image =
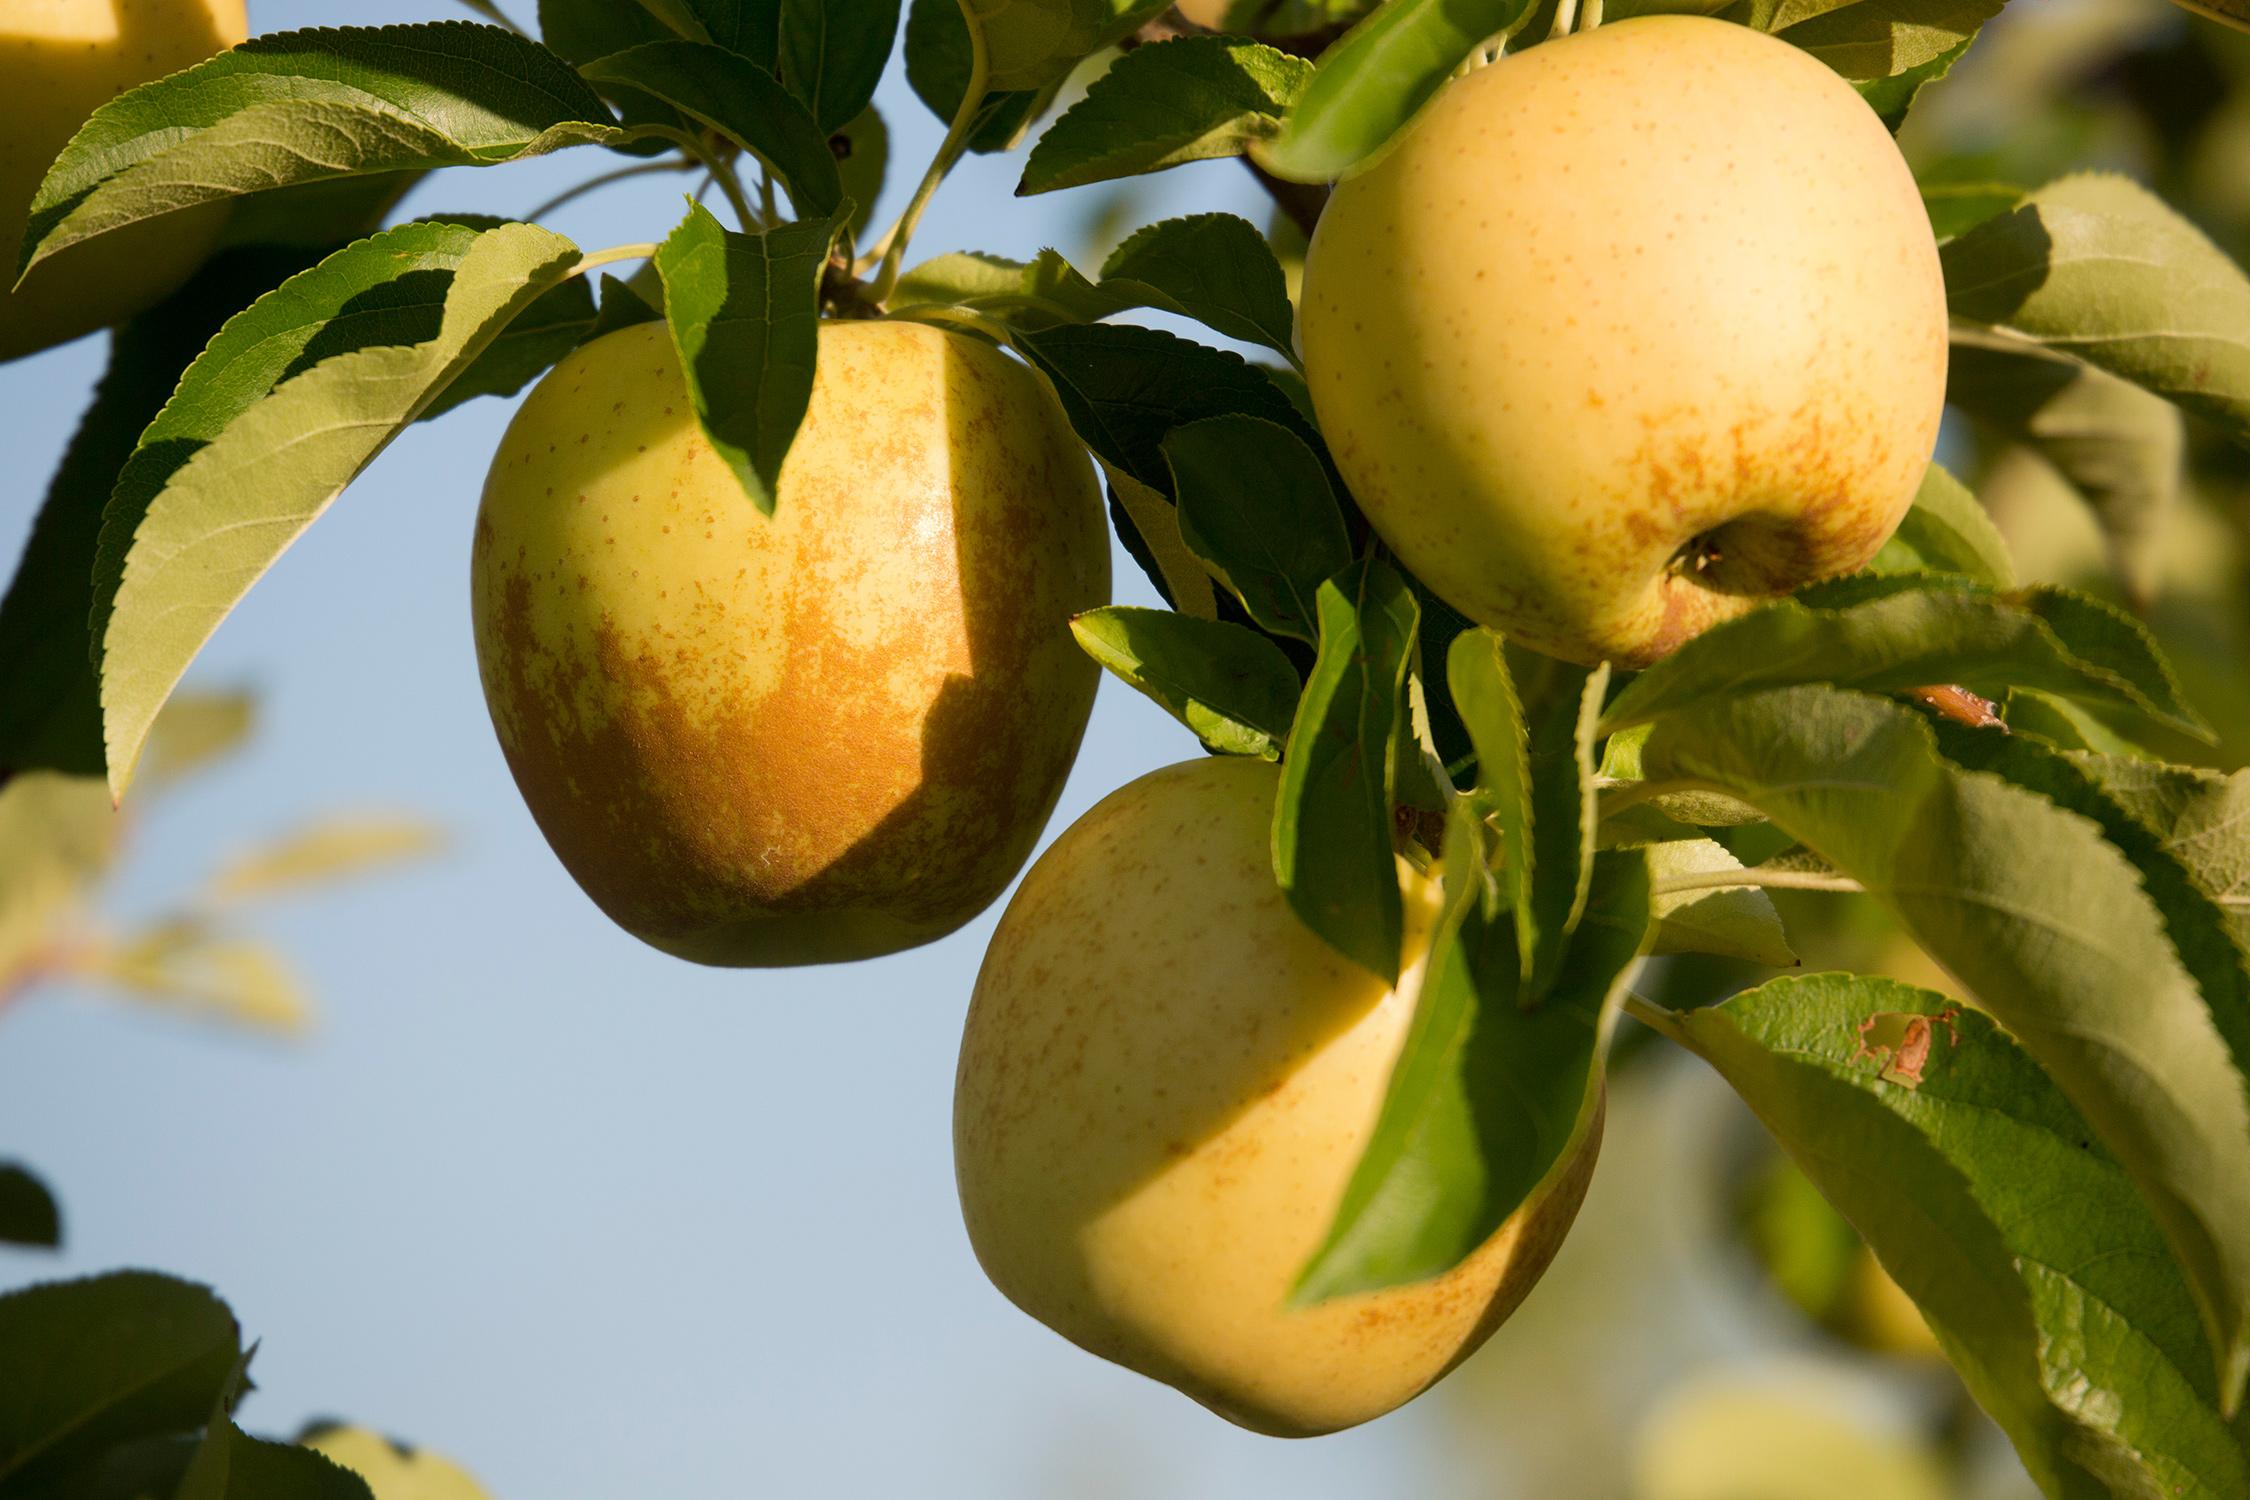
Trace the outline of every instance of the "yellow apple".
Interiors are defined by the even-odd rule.
[[[661,322],[616,331],[565,358],[527,397],[493,460],[474,537],[472,591],[479,666],[499,741],[531,812],[565,866],[610,918],[657,948],[708,964],[777,965],[850,960],[902,949],[946,934],[993,901],[1028,856],[1075,755],[1095,690],[1096,669],[1071,640],[1069,617],[1107,600],[1106,519],[1088,458],[1041,379],[988,344],[914,323],[823,324],[811,406],[781,474],[773,518],[755,509],[694,420],[671,337]]]
[[[1907,511],[1934,446],[1947,374],[1946,302],[1933,235],[1911,174],[1881,122],[1846,82],[1806,52],[1743,26],[1706,17],[1654,16],[1616,22],[1508,57],[1446,86],[1388,153],[1338,187],[1317,229],[1304,273],[1301,341],[1312,398],[1339,467],[1378,533],[1433,590],[1466,614],[1550,655],[1639,667],[1766,598],[1864,564]]]
[[[1272,1435],[1307,1436],[1364,1423],[1413,1397],[1480,1345],[1541,1275],[1581,1202],[1595,1151],[1591,1135],[1537,1198],[1452,1271],[1429,1282],[1293,1307],[1290,1287],[1324,1235],[1371,1130],[1414,1011],[1421,950],[1438,903],[1435,883],[1401,863],[1408,965],[1396,989],[1340,957],[1299,922],[1276,887],[1268,850],[1277,768],[1250,759],[1206,759],[1157,770],[1114,793],[1067,830],[1031,869],[997,928],[975,987],[958,1067],[954,1125],[957,1179],[970,1241],[987,1275],[1018,1306],[1085,1349],[1170,1384],[1237,1424]]]
[[[207,255],[226,221],[225,205],[206,205],[119,230],[80,244],[45,262],[13,292],[17,249],[24,233],[30,201],[50,165],[92,112],[122,92],[197,63],[242,41],[248,34],[244,0],[6,0],[0,7],[0,258],[0,359],[12,359],[80,336],[140,312],[177,288]]]
[[[489,1500],[489,1494],[465,1470],[444,1458],[425,1450],[405,1448],[380,1434],[363,1428],[329,1426],[303,1438],[304,1444],[364,1479],[375,1500]]]

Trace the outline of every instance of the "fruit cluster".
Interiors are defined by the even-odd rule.
[[[1655,17],[1611,25],[1503,60],[1450,85],[1384,159],[1338,188],[1313,240],[1303,285],[1302,352],[1323,434],[1382,543],[1462,614],[1554,656],[1637,668],[1760,601],[1863,564],[1898,526],[1931,454],[1945,387],[1947,322],[1935,243],[1912,178],[1882,125],[1850,87],[1796,47],[1721,21]],[[753,512],[694,419],[677,357],[660,324],[616,331],[565,359],[524,402],[496,457],[475,532],[476,646],[496,730],[533,816],[586,892],[619,924],[662,950],[711,964],[770,965],[856,960],[938,938],[973,918],[1014,878],[1054,805],[1088,717],[1096,674],[1066,627],[1109,592],[1101,498],[1071,426],[1038,376],[971,334],[883,319],[824,324],[812,399],[769,518]],[[1063,834],[1026,877],[993,936],[968,1014],[955,1102],[958,1179],[972,1243],[1003,1292],[1066,1336],[1266,1433],[1310,1434],[1360,1423],[1412,1397],[1482,1342],[1539,1277],[1575,1213],[1594,1160],[1591,1134],[1485,1246],[1435,1281],[1298,1306],[1291,1293],[1365,1144],[1412,1015],[1437,891],[1421,857],[1398,862],[1408,936],[1396,985],[1357,966],[1302,926],[1276,887],[1268,845],[1278,773],[1259,759],[1217,758],[1168,767],[1117,791]]]

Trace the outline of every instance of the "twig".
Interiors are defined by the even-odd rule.
[[[896,286],[905,250],[931,198],[966,145],[987,97],[990,74],[989,50],[980,18],[971,10],[971,0],[958,0],[971,42],[971,71],[965,90],[946,135],[903,213],[870,254],[880,256],[877,272],[867,298],[879,306]]]

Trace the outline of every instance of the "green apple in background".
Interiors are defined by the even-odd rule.
[[[1275,884],[1268,850],[1278,768],[1250,759],[1206,759],[1158,770],[1115,792],[1068,829],[1030,870],[994,933],[971,1001],[956,1082],[954,1155],[969,1240],[989,1277],[1017,1305],[1085,1349],[1168,1383],[1243,1427],[1280,1436],[1314,1435],[1370,1420],[1412,1398],[1482,1343],[1543,1272],[1581,1202],[1596,1150],[1591,1134],[1536,1200],[1449,1274],[1418,1284],[1291,1307],[1291,1285],[1320,1242],[1370,1134],[1416,1004],[1420,954],[1439,902],[1436,882],[1403,864],[1407,967],[1395,989],[1340,957],[1300,922]]]
[[[1448,85],[1386,155],[1338,187],[1314,235],[1304,274],[1301,338],[1312,398],[1339,467],[1376,530],[1419,577],[1459,610],[1535,649],[1572,660],[1643,666],[1713,624],[1808,582],[1859,568],[1907,511],[1935,444],[1947,372],[1947,308],[1935,241],[1913,178],[1881,121],[1848,84],[1805,51],[1743,26],[1700,16],[1622,20],[1511,56]]]
[[[1106,522],[1088,458],[1041,379],[987,343],[914,323],[853,321],[822,326],[812,403],[780,477],[775,515],[759,514],[695,422],[670,334],[661,322],[615,331],[566,358],[526,399],[496,453],[474,535],[472,587],[478,662],[498,737],[530,810],[566,868],[614,921],[662,950],[708,964],[776,965],[853,960],[908,947],[950,932],[993,901],[1027,858],[1072,762],[1090,710],[1098,671],[1071,640],[1069,617],[1108,598]]]
[[[7,0],[0,4],[0,261],[0,360],[20,357],[131,317],[175,289],[203,261],[225,224],[228,209],[220,204],[205,205],[117,230],[59,253],[11,292],[30,202],[50,165],[91,113],[121,92],[197,63],[244,40],[248,33],[244,0]]]

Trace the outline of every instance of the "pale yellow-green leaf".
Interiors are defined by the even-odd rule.
[[[309,997],[279,954],[261,942],[217,933],[195,919],[176,917],[112,944],[79,950],[72,965],[74,973],[118,987],[134,998],[209,1019],[287,1034],[301,1032],[312,1018]]]
[[[444,847],[444,835],[435,826],[407,816],[379,814],[335,817],[316,822],[230,862],[209,883],[205,892],[216,901],[233,902],[294,892],[314,885],[351,878],[390,865],[428,857]]]
[[[114,854],[120,820],[100,779],[45,772],[25,772],[0,785],[0,993],[25,977],[24,971],[56,937],[62,924],[79,906]]]
[[[484,233],[456,269],[437,337],[420,345],[366,348],[322,362],[278,387],[187,461],[158,496],[136,531],[103,645],[102,701],[112,793],[120,797],[130,783],[155,717],[199,650],[256,579],[529,303],[557,281],[579,255],[572,243],[530,224],[508,224]]]
[[[1774,967],[1791,967],[1798,962],[1770,896],[1756,885],[1706,886],[1668,890],[1668,884],[1691,882],[1744,868],[1739,860],[1724,847],[1709,838],[1653,842],[1646,850],[1653,879],[1652,913],[1658,918],[1653,953],[1704,953],[1737,958]]]
[[[138,779],[145,796],[235,752],[254,727],[256,704],[252,694],[237,692],[178,693],[160,714],[139,768]]]

